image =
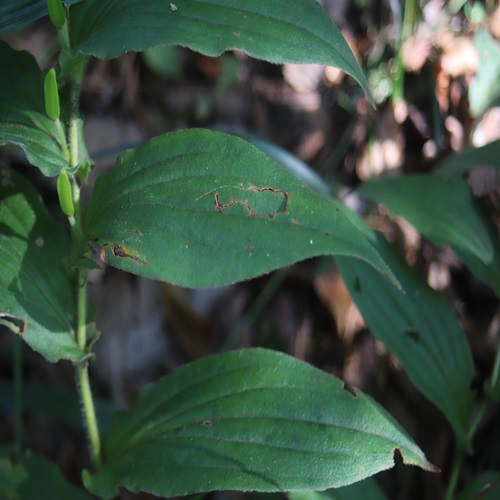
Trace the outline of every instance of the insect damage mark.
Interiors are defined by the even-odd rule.
[[[14,333],[18,334],[22,337],[26,331],[28,327],[28,321],[18,316],[12,315],[4,312],[0,312],[0,324],[4,325],[8,328]]]
[[[123,230],[127,233],[132,234],[139,236],[144,236],[142,232],[137,230],[132,230],[127,229]]]
[[[214,192],[214,201],[216,209],[221,213],[234,206],[243,206],[250,217],[266,215],[271,219],[278,215],[288,215],[289,196],[289,192],[284,190],[270,187],[258,187],[252,184],[247,188],[241,186],[223,186],[219,189],[226,188],[231,188],[250,193],[268,194],[279,197],[281,199],[272,201],[270,199],[264,200],[257,198],[236,198],[232,195],[228,201],[224,202],[219,191],[212,190],[196,199],[197,201]],[[280,208],[273,210],[266,210],[261,207],[266,205]]]
[[[108,257],[106,251],[109,247],[113,256],[117,258],[124,259],[131,259],[137,263],[140,264],[148,265],[147,261],[141,260],[138,253],[134,249],[115,244],[111,244],[105,243],[101,248],[100,253],[100,257],[103,262],[108,263]]]

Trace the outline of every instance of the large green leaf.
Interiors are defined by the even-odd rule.
[[[106,462],[95,475],[84,474],[84,482],[93,493],[107,497],[113,496],[120,485],[134,492],[145,491],[168,497],[215,490],[239,490],[276,491],[338,487],[355,482],[392,466],[394,450],[399,449],[406,463],[433,470],[422,453],[388,414],[367,396],[357,391],[355,395],[345,390],[341,381],[287,355],[260,349],[251,349],[225,353],[184,366],[143,391],[132,412],[118,414],[104,443]]]
[[[47,15],[47,4],[46,0],[2,0],[0,3],[0,35],[7,32],[21,27]],[[65,5],[69,5],[79,0],[64,0]]]
[[[492,263],[494,256],[494,250],[488,225],[488,219],[485,217],[466,182],[457,178],[446,179],[436,175],[406,175],[406,176],[374,180],[363,184],[359,190],[360,194],[383,204],[392,211],[402,216],[416,228],[421,234],[439,245],[448,244],[463,250],[473,255],[486,264]]]
[[[17,457],[13,461],[14,453],[8,448],[3,446],[0,450],[0,498],[11,500],[30,500],[34,499],[41,500],[67,499],[78,500],[90,500],[90,496],[81,489],[68,482],[54,463],[40,456],[29,452]]]
[[[68,256],[70,245],[67,235],[49,214],[34,188],[20,176],[8,171],[0,171],[0,263],[0,323],[6,325],[15,333],[21,335],[26,342],[50,361],[56,361],[61,358],[80,360],[83,355],[74,338],[75,312],[75,285],[71,279],[69,270],[62,262]]]
[[[244,280],[303,259],[324,254],[348,255],[366,260],[398,283],[376,251],[349,219],[347,210],[338,201],[316,193],[253,146],[237,137],[205,130],[189,130],[169,134],[154,139],[137,149],[121,154],[112,173],[98,179],[90,204],[84,218],[84,231],[89,240],[99,247],[101,258],[118,268],[144,276],[190,287],[214,286]]]
[[[155,46],[172,44],[184,46],[211,56],[216,56],[227,50],[239,49],[254,57],[277,63],[316,63],[338,67],[356,79],[368,95],[370,95],[365,77],[350,49],[337,28],[316,0],[295,0],[291,3],[281,0],[179,0],[171,2],[160,0],[87,0],[71,8],[71,42],[74,50],[101,58],[112,58],[129,51],[142,51]]]
[[[372,232],[371,237],[384,258],[398,276],[406,293],[402,294],[364,263],[353,259],[337,258],[337,263],[351,295],[371,330],[398,359],[415,386],[444,413],[463,447],[470,450],[471,445],[467,436],[468,422],[473,397],[470,388],[474,373],[472,358],[464,333],[450,307],[443,297],[428,286],[424,279],[411,269],[404,260],[384,238]]]
[[[0,145],[10,143],[20,146],[24,151],[30,163],[38,167],[46,176],[56,176],[61,169],[69,165],[66,150],[64,132],[61,124],[50,119],[45,112],[43,80],[41,72],[34,58],[27,52],[14,50],[7,44],[0,40],[0,59],[1,63],[0,80]]]

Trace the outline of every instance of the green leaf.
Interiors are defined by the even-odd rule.
[[[444,413],[462,446],[471,451],[470,441],[467,435],[469,418],[473,397],[470,388],[474,373],[472,358],[464,333],[450,307],[443,297],[428,286],[424,279],[411,269],[396,251],[383,237],[372,232],[371,239],[399,278],[406,293],[400,293],[363,262],[337,257],[337,263],[351,295],[371,331],[398,359],[414,385]]]
[[[1,447],[0,452],[0,495],[1,499],[18,500],[29,500],[33,499],[42,500],[64,499],[81,500],[90,500],[90,496],[81,489],[68,482],[55,464],[40,456],[28,452],[17,458],[14,464],[12,457],[12,452],[6,447]]]
[[[482,212],[469,187],[465,181],[455,178],[445,179],[436,175],[404,175],[406,176],[374,180],[366,183],[358,190],[360,194],[385,205],[390,210],[402,216],[424,236],[439,245],[449,244],[473,255],[486,264],[493,262],[494,251],[487,220]]]
[[[500,243],[498,239],[498,231],[491,220],[488,220],[486,215],[484,216],[485,226],[489,232],[493,248],[493,257],[489,263],[485,263],[474,255],[457,247],[453,246],[452,249],[457,256],[478,279],[490,286],[496,295],[500,298]]]
[[[500,96],[500,44],[484,28],[478,30],[473,40],[474,46],[479,57],[479,61],[476,75],[469,87],[469,98],[471,115],[476,118],[480,116],[492,105],[496,104]]]
[[[496,168],[500,168],[500,140],[496,140],[480,148],[470,148],[462,152],[452,155],[440,163],[436,173],[444,177],[460,177],[465,173],[475,167],[485,165],[491,166]]]
[[[28,474],[24,467],[20,464],[13,464],[10,456],[11,452],[9,447],[3,446],[0,449],[0,498],[4,498],[8,500],[15,500],[19,498],[18,493],[21,484],[28,478]]]
[[[406,463],[434,470],[422,453],[388,414],[367,396],[357,391],[355,395],[345,390],[341,381],[305,363],[286,355],[261,349],[250,349],[225,353],[184,366],[143,391],[131,413],[118,413],[104,442],[106,462],[95,475],[84,473],[84,483],[91,492],[106,497],[113,496],[120,485],[134,492],[143,491],[168,497],[215,490],[281,491],[303,489],[322,489],[350,484],[393,466],[393,453],[398,448]]]
[[[500,497],[500,471],[489,471],[485,472],[482,472],[475,476],[461,492],[457,499],[458,500],[469,500],[473,499],[488,500],[498,500]]]
[[[253,146],[237,137],[205,130],[187,130],[155,138],[139,148],[120,155],[112,174],[98,178],[90,205],[84,215],[84,235],[100,248],[100,257],[115,267],[150,278],[158,279],[189,287],[217,286],[250,278],[310,257],[327,254],[348,255],[366,260],[397,283],[396,279],[374,249],[350,220],[348,210],[337,201],[315,193]]]
[[[61,358],[80,360],[83,355],[74,338],[75,312],[75,284],[71,278],[70,270],[63,264],[63,259],[67,258],[70,246],[69,239],[61,227],[53,220],[34,188],[19,175],[8,171],[1,171],[0,180],[0,263],[0,322],[22,337],[31,347],[50,361],[56,361]]]
[[[368,500],[386,500],[385,496],[377,484],[376,480],[372,477],[369,478],[341,488],[330,489],[322,492],[292,492],[287,495],[290,500],[343,500],[362,499],[364,498]]]
[[[342,35],[316,0],[294,0],[293,5],[280,0],[175,0],[171,2],[155,0],[87,0],[71,8],[71,46],[75,51],[105,59],[115,57],[129,51],[142,51],[160,45],[180,45],[210,56],[216,56],[227,50],[239,49],[253,57],[276,63],[315,63],[338,67],[356,79],[371,99],[367,83],[362,71]]]
[[[24,26],[38,19],[47,15],[47,9],[46,0],[2,0],[0,3],[0,35],[13,30]],[[64,3],[68,5],[80,0],[65,0]]]
[[[0,139],[0,145],[10,143],[22,147],[30,163],[38,167],[47,176],[56,176],[62,168],[69,166],[64,131],[60,121],[55,122],[48,117],[45,111],[44,84],[41,72],[34,58],[27,52],[14,50],[7,44],[0,40],[0,59],[2,66],[0,73]]]

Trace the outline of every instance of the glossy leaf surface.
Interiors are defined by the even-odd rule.
[[[84,231],[90,242],[100,247],[100,257],[115,267],[150,278],[158,279],[189,287],[217,286],[250,278],[310,257],[326,254],[348,255],[366,260],[398,283],[376,251],[350,220],[346,209],[340,202],[316,193],[253,146],[237,137],[205,130],[187,130],[155,138],[139,148],[121,155],[112,173],[99,178],[84,220]]]
[[[350,484],[392,466],[394,449],[399,449],[406,463],[432,469],[422,453],[386,412],[368,397],[356,391],[356,396],[345,390],[341,381],[287,355],[260,349],[251,349],[225,353],[184,366],[144,390],[131,412],[118,414],[112,422],[111,430],[104,443],[106,462],[95,475],[84,473],[84,483],[93,493],[106,497],[116,495],[119,484],[134,492],[145,491],[168,497],[215,490],[279,491],[301,489],[322,489]]]
[[[47,176],[56,176],[62,168],[68,166],[67,153],[64,136],[64,132],[60,122],[55,122],[48,117],[45,111],[44,86],[41,72],[34,58],[27,52],[14,50],[7,44],[0,40],[0,61],[2,61],[2,70],[0,74],[0,145],[10,143],[22,147],[30,163],[38,167]]]
[[[390,244],[381,235],[371,234],[384,258],[395,271],[406,293],[401,293],[390,285],[368,266],[361,262],[337,257],[337,263],[351,295],[367,324],[375,336],[384,343],[388,350],[395,355],[415,386],[444,413],[460,442],[466,449],[470,449],[470,443],[467,437],[468,420],[473,398],[470,388],[474,373],[472,358],[464,333],[450,307],[443,297],[428,286],[423,278],[416,274]]]
[[[475,256],[486,264],[493,262],[494,252],[487,220],[474,199],[471,190],[465,181],[455,178],[446,179],[436,175],[404,175],[406,176],[373,180],[362,185],[359,190],[360,194],[385,205],[390,210],[402,216],[424,236],[439,245],[449,244],[465,251]]]
[[[254,57],[276,63],[316,63],[338,67],[356,79],[369,96],[369,92],[366,80],[348,45],[337,28],[316,0],[294,0],[292,9],[289,3],[281,0],[180,0],[171,2],[160,0],[87,0],[71,8],[71,39],[73,50],[105,59],[115,57],[129,51],[142,51],[156,46],[173,44],[183,46],[210,56],[216,56],[227,50],[239,49]]]
[[[83,356],[74,339],[75,311],[75,284],[71,281],[69,268],[65,267],[63,263],[69,252],[69,239],[64,231],[49,214],[33,186],[13,172],[2,171],[0,177],[1,188],[0,193],[0,284],[0,323],[6,325],[15,333],[21,335],[28,344],[51,362],[62,358],[78,360]]]

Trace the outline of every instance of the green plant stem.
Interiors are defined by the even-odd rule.
[[[14,427],[15,445],[17,452],[22,450],[23,435],[22,422],[22,338],[18,335],[14,335],[13,342],[13,367],[14,389]]]
[[[69,114],[68,133],[70,167],[77,167],[80,162],[79,98],[86,60],[83,56],[76,56],[71,65],[71,73],[69,97]],[[92,458],[95,467],[99,468],[102,463],[101,452],[101,446],[97,418],[90,383],[88,368],[88,361],[86,359],[77,365],[77,376],[83,410],[83,414],[88,436]],[[85,268],[79,267],[77,273],[77,312],[76,341],[82,352],[87,352],[87,274]],[[77,242],[81,241],[82,233],[82,216],[79,184],[72,178],[72,193],[75,210],[74,216],[70,217],[73,241]],[[69,46],[68,23],[67,21],[62,31],[63,45]]]
[[[454,496],[458,480],[461,467],[465,453],[463,448],[457,450],[454,460],[445,500],[451,500]],[[471,441],[483,417],[491,403],[487,398],[482,403],[473,420],[469,427],[467,435],[468,440]]]
[[[88,369],[88,362],[85,362],[77,366],[77,374],[84,414],[93,462],[95,467],[98,468],[102,465],[101,452],[101,445],[95,408],[90,383]]]
[[[455,455],[450,478],[445,498],[445,500],[451,500],[454,496],[455,491],[460,471],[464,456],[463,450],[459,450]]]

